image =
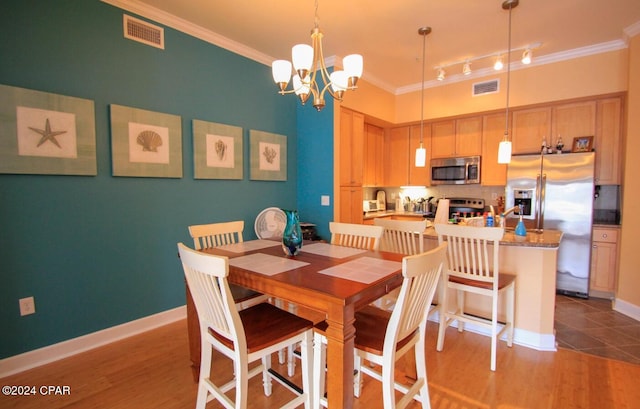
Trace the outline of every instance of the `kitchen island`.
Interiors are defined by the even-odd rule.
[[[556,270],[559,245],[562,238],[562,232],[554,230],[547,230],[541,233],[528,232],[525,240],[519,241],[511,230],[507,229],[500,243],[500,273],[516,274],[514,343],[538,350],[556,351],[554,324],[554,318],[556,287]],[[490,314],[491,306],[489,298],[467,293],[465,308],[469,313],[483,315]],[[438,243],[435,227],[428,227],[424,234],[425,251],[436,247]],[[466,324],[466,329],[483,334],[490,335],[485,329]],[[499,322],[504,316],[504,304],[499,302]],[[450,299],[455,300],[455,292],[451,291]],[[432,319],[438,319],[437,315]]]

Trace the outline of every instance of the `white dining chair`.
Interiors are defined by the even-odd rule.
[[[225,245],[239,243],[243,242],[244,221],[235,221],[205,224],[187,226],[193,240],[195,249],[200,250],[208,248],[213,248]],[[234,284],[230,284],[231,291],[237,306],[240,310],[266,301],[270,298],[265,295]]]
[[[237,309],[228,284],[229,262],[227,257],[217,256],[193,250],[179,242],[178,249],[186,279],[191,290],[199,319],[201,343],[201,358],[196,409],[204,409],[210,397],[215,399],[227,409],[247,407],[249,379],[262,373],[264,393],[269,397],[272,392],[272,380],[278,381],[296,396],[281,408],[293,408],[303,405],[307,409],[312,407],[312,394],[311,371],[313,323],[267,303],[256,304],[241,311]],[[302,393],[270,372],[271,354],[293,343],[301,344],[302,368]],[[226,356],[233,362],[234,379],[222,385],[215,384],[211,375],[212,353],[214,349]],[[233,399],[226,393],[235,388],[235,395]],[[249,367],[254,361],[261,361],[260,365]]]
[[[444,266],[447,244],[443,243],[433,250],[423,253],[404,257],[402,263],[403,280],[395,307],[392,312],[369,306],[355,313],[355,362],[354,395],[360,397],[361,377],[363,373],[382,382],[383,404],[384,409],[405,408],[412,399],[419,401],[424,409],[430,408],[425,352],[425,338],[428,310]],[[327,340],[325,335],[326,323],[320,323],[314,328],[313,401],[314,407],[327,406],[327,401],[324,395],[325,385],[326,346]],[[395,381],[395,363],[411,349],[414,350],[417,375],[415,382],[411,385],[404,385]],[[377,368],[360,365],[363,359],[380,366],[381,372]],[[405,395],[396,403],[395,395],[396,389]]]
[[[331,244],[374,251],[379,250],[380,242],[384,229],[380,226],[334,222],[330,222],[329,226],[331,235]]]
[[[397,220],[374,218],[374,226],[381,226],[385,229],[381,238],[380,250],[407,255],[412,255],[424,252],[424,232],[427,226],[427,221],[423,219],[419,221]],[[399,292],[399,288],[393,290],[373,303],[376,307],[391,310],[394,306]]]
[[[500,242],[504,234],[504,228],[494,227],[476,227],[445,224],[435,224],[439,243],[448,242],[447,265],[443,275],[443,287],[440,295],[439,324],[437,351],[443,351],[446,328],[457,320],[458,331],[463,332],[465,323],[469,323],[489,329],[491,337],[491,350],[490,367],[492,371],[496,371],[497,340],[505,333],[507,345],[511,347],[513,343],[514,330],[515,296],[516,276],[499,272]],[[491,317],[480,316],[475,310],[473,314],[464,312],[466,292],[489,297],[491,302]],[[498,299],[501,294],[505,294],[505,324],[498,323]],[[455,290],[457,299],[456,306],[449,306],[450,297],[448,289]]]

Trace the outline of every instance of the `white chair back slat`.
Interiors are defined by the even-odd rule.
[[[244,332],[235,303],[227,282],[228,270],[228,258],[200,252],[191,249],[179,242],[178,248],[186,279],[201,323],[201,330],[203,334],[207,333],[209,328],[232,341],[237,345],[244,343]]]
[[[455,225],[438,224],[434,226],[441,244],[444,240],[449,243],[449,250],[447,256],[449,275],[466,279],[494,283],[496,286],[499,273],[498,259],[499,243],[504,234],[504,228],[490,227],[459,226]]]
[[[206,248],[213,248],[225,245],[243,242],[244,221],[230,221],[232,222],[227,222],[207,224],[189,226],[189,232],[194,241],[194,246],[197,251]]]
[[[357,224],[346,223],[330,222],[331,244],[362,249],[377,251],[380,245],[380,240],[384,231],[384,228],[380,226],[376,226]]]
[[[395,348],[397,342],[412,334],[421,326],[426,326],[428,310],[433,299],[446,258],[447,243],[442,243],[435,249],[420,254],[403,257],[403,283],[394,309],[391,316],[385,337],[385,355],[388,349]],[[425,327],[420,329],[424,331]]]
[[[409,255],[418,254],[424,252],[424,232],[427,226],[427,220],[417,221],[391,220],[376,218],[373,225],[384,227],[384,231],[380,245],[380,250],[385,251]]]

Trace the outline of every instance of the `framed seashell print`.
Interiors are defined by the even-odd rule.
[[[0,173],[18,174],[85,175],[95,176],[97,172],[96,155],[96,139],[94,102],[90,100],[4,85],[0,85],[0,150]]]
[[[287,140],[286,136],[260,131],[250,130],[250,180],[287,181]]]
[[[113,176],[138,177],[155,177],[182,178],[182,150],[181,117],[176,115],[160,113],[112,104],[110,108]]]
[[[196,120],[192,120],[194,159],[194,179],[243,179],[243,132],[241,127]]]

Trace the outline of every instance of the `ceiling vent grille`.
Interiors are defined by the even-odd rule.
[[[124,37],[136,41],[155,47],[162,49],[164,49],[164,32],[163,28],[154,25],[124,14],[123,19]]]
[[[487,81],[486,82],[476,83],[473,84],[472,93],[473,96],[485,95],[486,94],[491,94],[499,92],[499,79]]]

